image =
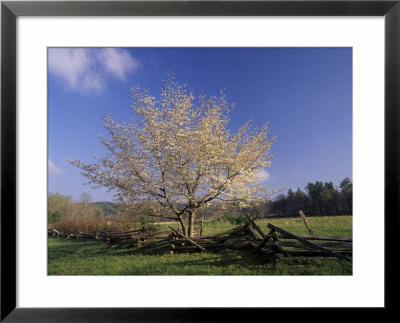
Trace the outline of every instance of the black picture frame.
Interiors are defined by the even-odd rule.
[[[400,102],[400,0],[379,0],[337,1],[333,0],[295,1],[260,0],[258,1],[85,1],[62,2],[56,1],[2,1],[1,6],[1,286],[1,321],[8,322],[150,322],[204,322],[239,321],[240,314],[247,313],[249,321],[259,315],[266,315],[265,319],[271,319],[272,313],[287,311],[287,309],[267,309],[219,308],[179,308],[179,304],[173,308],[17,308],[16,273],[16,192],[17,187],[16,174],[16,136],[17,132],[16,117],[16,22],[17,16],[384,16],[385,20],[385,187],[385,307],[376,311],[395,309],[397,302],[393,292],[399,284],[394,255],[398,254],[394,240],[399,234],[399,206],[400,152],[399,148]],[[332,309],[325,309],[330,312],[329,316],[336,315]]]

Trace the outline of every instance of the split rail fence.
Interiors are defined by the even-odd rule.
[[[49,235],[72,239],[105,241],[111,243],[128,243],[135,247],[171,253],[188,252],[217,252],[233,250],[246,250],[267,256],[269,260],[275,261],[282,260],[292,260],[302,258],[337,258],[344,261],[351,261],[352,251],[352,238],[311,235],[304,236],[296,235],[269,223],[266,227],[270,230],[266,234],[253,220],[249,220],[245,225],[229,230],[213,234],[191,237],[187,237],[177,230],[169,227],[170,231],[165,231],[153,233],[146,233],[140,230],[124,232],[110,231],[76,232],[63,232],[53,229],[48,230]]]

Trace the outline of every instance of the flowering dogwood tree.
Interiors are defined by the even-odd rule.
[[[159,100],[150,95],[148,91],[137,87],[132,88],[133,110],[140,117],[140,121],[118,123],[108,116],[103,117],[109,138],[99,137],[107,153],[94,164],[88,164],[77,161],[71,161],[92,184],[114,191],[117,199],[122,202],[136,204],[140,201],[151,201],[170,211],[170,218],[179,222],[184,234],[193,237],[196,210],[216,200],[236,201],[243,206],[258,200],[264,200],[272,191],[262,185],[264,168],[269,167],[272,156],[269,152],[275,138],[268,134],[268,123],[260,129],[250,130],[250,122],[245,123],[235,134],[228,129],[230,107],[222,91],[219,97],[195,96],[187,90],[187,85],[175,82],[174,76],[169,74],[164,83]]]

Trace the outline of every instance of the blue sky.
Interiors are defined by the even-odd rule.
[[[86,180],[76,168],[67,163],[67,159],[77,159],[86,162],[94,162],[93,155],[104,156],[97,134],[104,134],[102,116],[110,113],[116,120],[136,118],[131,108],[130,88],[135,85],[150,89],[151,94],[158,96],[163,79],[168,72],[174,72],[178,82],[186,82],[195,94],[215,95],[223,88],[229,101],[235,103],[229,127],[234,131],[250,118],[253,126],[259,127],[270,121],[270,133],[278,138],[270,150],[274,155],[271,167],[266,169],[270,175],[264,183],[271,188],[285,187],[295,189],[304,188],[308,182],[323,181],[333,181],[337,187],[344,177],[352,177],[352,48],[346,48],[96,48],[49,49],[48,62],[48,192],[72,195],[76,201],[84,191],[89,193],[95,201],[111,201],[113,195],[102,189],[93,189],[86,185]]]

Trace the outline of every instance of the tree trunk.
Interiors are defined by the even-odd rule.
[[[204,224],[204,214],[201,221],[201,222],[200,234],[198,235],[202,236]]]
[[[194,229],[195,215],[195,211],[189,211],[189,222],[188,235],[189,237],[193,237],[194,235]]]
[[[179,217],[179,220],[178,220],[181,226],[183,235],[185,236],[189,235],[188,234],[184,221],[182,217]]]

